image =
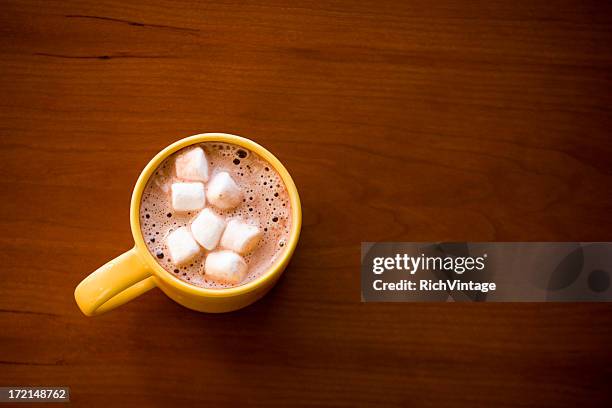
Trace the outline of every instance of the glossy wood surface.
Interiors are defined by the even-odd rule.
[[[318,1],[214,2],[89,0],[76,2],[4,1],[0,4],[0,325],[0,385],[70,385],[74,406],[271,406],[562,407],[611,406],[612,306],[603,304],[360,304],[359,257],[361,241],[489,240],[494,241],[610,241],[612,236],[612,3],[600,1]],[[278,155],[292,174],[302,196],[304,223],[299,247],[282,280],[268,296],[251,307],[226,315],[201,314],[184,309],[156,290],[102,317],[84,318],[75,305],[72,292],[80,280],[103,263],[132,246],[128,215],[130,193],[141,169],[155,153],[178,138],[211,130],[249,136]]]

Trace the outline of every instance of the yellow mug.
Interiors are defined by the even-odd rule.
[[[224,133],[206,133],[185,138],[170,145],[155,156],[146,166],[138,178],[131,198],[130,215],[131,230],[135,243],[133,248],[102,266],[83,280],[75,289],[75,299],[82,312],[88,316],[98,315],[109,311],[156,287],[160,288],[165,294],[178,303],[193,310],[205,312],[228,312],[242,308],[258,300],[272,288],[288,264],[298,242],[301,226],[301,206],[297,189],[289,173],[274,155],[258,144],[246,138]],[[259,278],[240,286],[223,289],[211,289],[198,287],[184,282],[162,268],[148,250],[141,232],[139,210],[142,194],[148,180],[155,170],[168,156],[185,147],[202,142],[226,142],[243,147],[257,154],[271,164],[280,175],[289,193],[292,221],[289,239],[283,255]]]

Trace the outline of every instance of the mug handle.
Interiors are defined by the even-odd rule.
[[[82,312],[87,316],[99,315],[109,311],[156,287],[155,281],[150,268],[144,262],[138,254],[138,250],[135,247],[102,266],[85,278],[76,288],[74,294],[77,303]]]

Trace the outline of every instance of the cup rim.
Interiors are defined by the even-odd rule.
[[[301,228],[301,207],[299,195],[294,182],[289,173],[280,161],[270,152],[262,146],[252,140],[232,134],[214,132],[198,134],[181,139],[164,148],[149,161],[139,176],[132,194],[130,208],[130,225],[136,248],[152,271],[153,275],[183,292],[202,297],[230,297],[250,292],[261,287],[280,276],[288,263],[297,245]],[[254,152],[267,161],[278,172],[287,189],[291,207],[292,223],[287,245],[281,257],[274,262],[267,271],[257,278],[243,285],[229,288],[217,289],[204,288],[190,284],[173,275],[159,264],[148,250],[140,226],[140,206],[141,198],[149,178],[161,163],[172,154],[181,149],[194,144],[203,142],[221,142],[234,144]]]

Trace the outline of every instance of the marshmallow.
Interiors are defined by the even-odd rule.
[[[209,279],[220,282],[232,284],[238,284],[246,277],[247,271],[247,265],[243,258],[234,252],[227,250],[223,250],[221,251],[213,252],[208,255],[205,262],[204,269],[206,278]]]
[[[208,250],[213,250],[217,245],[225,228],[225,222],[222,217],[216,214],[210,209],[206,208],[195,218],[191,225],[191,231],[196,241],[203,247]]]
[[[203,149],[199,147],[196,147],[178,156],[175,162],[176,173],[178,178],[195,181],[201,181],[206,182],[208,179],[208,164],[206,156]]]
[[[242,193],[239,187],[227,172],[218,172],[207,185],[207,198],[213,205],[221,209],[230,209],[235,207],[242,201]]]
[[[184,183],[178,182],[180,183],[173,183],[171,187],[172,193],[172,207],[177,211],[189,211],[203,209],[205,202],[204,185],[199,182],[194,182]]]
[[[225,248],[230,249],[241,254],[244,254],[252,250],[257,244],[262,235],[261,231],[258,227],[241,222],[237,220],[230,220],[227,224],[226,228],[221,239],[221,246]]]
[[[200,252],[200,248],[187,227],[181,227],[170,233],[167,238],[166,245],[169,251],[172,262],[177,265],[183,264],[191,260]]]

